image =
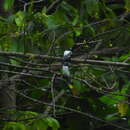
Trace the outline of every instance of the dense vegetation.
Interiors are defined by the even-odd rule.
[[[130,93],[130,39],[130,0],[14,0],[1,0],[0,3],[0,129],[7,130],[81,130],[109,130],[121,130],[119,129],[129,130],[130,126],[130,109],[129,105]],[[70,75],[66,76],[62,71],[62,66],[65,61],[64,56],[63,58],[64,50],[72,49],[72,56],[67,60],[70,70]]]

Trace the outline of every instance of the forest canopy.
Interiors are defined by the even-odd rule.
[[[0,3],[0,129],[5,130],[88,130],[111,130],[129,130],[130,126],[130,107],[129,103],[130,95],[130,41],[130,0],[1,0]]]

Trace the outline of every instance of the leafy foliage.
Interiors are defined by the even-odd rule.
[[[7,67],[1,64],[0,70],[9,70],[8,78],[16,77],[16,72],[27,76],[20,78],[20,82],[16,83],[17,105],[18,109],[10,117],[11,122],[1,123],[4,124],[3,130],[46,130],[50,128],[53,130],[63,129],[70,130],[82,130],[90,128],[95,130],[100,129],[104,129],[104,125],[102,122],[108,123],[109,126],[111,130],[111,125],[109,125],[113,121],[117,123],[123,119],[128,117],[130,113],[129,102],[130,86],[129,77],[129,67],[123,67],[117,64],[120,62],[125,62],[129,63],[129,59],[130,53],[129,49],[130,45],[128,43],[130,38],[129,23],[129,16],[130,4],[129,0],[125,0],[125,2],[120,3],[117,1],[110,3],[104,0],[84,0],[80,1],[76,0],[70,1],[59,1],[59,3],[55,3],[55,1],[49,0],[47,2],[41,1],[35,1],[33,0],[24,2],[11,0],[5,0],[3,6],[6,12],[13,10],[9,16],[5,18],[1,16],[0,19],[0,51],[12,52],[26,54],[31,53],[30,57],[25,56],[20,58],[9,57],[6,59],[3,54],[0,59],[0,63],[6,63]],[[109,61],[113,61],[117,66],[113,66],[108,64],[103,66],[95,63],[91,64],[72,63],[70,66],[71,76],[69,77],[71,84],[66,81],[65,78],[61,72],[61,64],[58,60],[38,59],[37,56],[42,55],[54,57],[61,57],[66,49],[69,49],[72,48],[73,52],[72,58],[81,59],[90,59],[109,63]],[[124,123],[120,124],[122,127],[129,127],[130,123],[129,117]],[[64,96],[59,97],[58,101],[54,100],[61,91],[64,90]],[[46,117],[43,116],[48,109],[48,105],[52,107]],[[114,130],[119,125],[112,125]],[[4,79],[2,73],[0,79]],[[76,111],[78,114],[73,115]],[[20,8],[16,7],[20,4]],[[40,77],[37,81],[36,77]],[[66,111],[72,111],[69,113]],[[83,122],[86,125],[82,125]],[[19,111],[19,109],[24,111]]]

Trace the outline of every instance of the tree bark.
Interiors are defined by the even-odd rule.
[[[9,80],[9,78],[8,74],[2,73],[1,72],[0,88],[0,111],[1,115],[0,113],[0,118],[7,119],[9,118],[9,115],[6,110],[8,110],[15,109],[16,107],[16,95],[14,90],[15,90],[16,83],[13,81],[12,80],[9,84],[9,82],[1,82],[1,80],[5,80],[6,81],[8,78]],[[0,0],[0,16],[5,17],[5,18],[11,15],[11,11],[9,10],[10,11],[5,11],[3,7],[4,1],[5,0]],[[10,60],[4,59],[4,57],[0,59],[1,61],[4,60],[2,61],[7,62]],[[0,68],[5,70],[9,68],[7,67],[3,66],[5,67]]]

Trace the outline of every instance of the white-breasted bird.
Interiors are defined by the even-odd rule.
[[[70,58],[72,54],[72,51],[70,50],[65,50],[64,53],[64,58]]]
[[[66,76],[70,76],[70,74],[69,67],[64,65],[62,67],[63,74]]]
[[[72,52],[71,50],[65,50],[64,53],[63,57],[64,55],[64,60],[62,68],[62,71],[65,76],[70,76],[69,65],[68,60],[71,58]]]

